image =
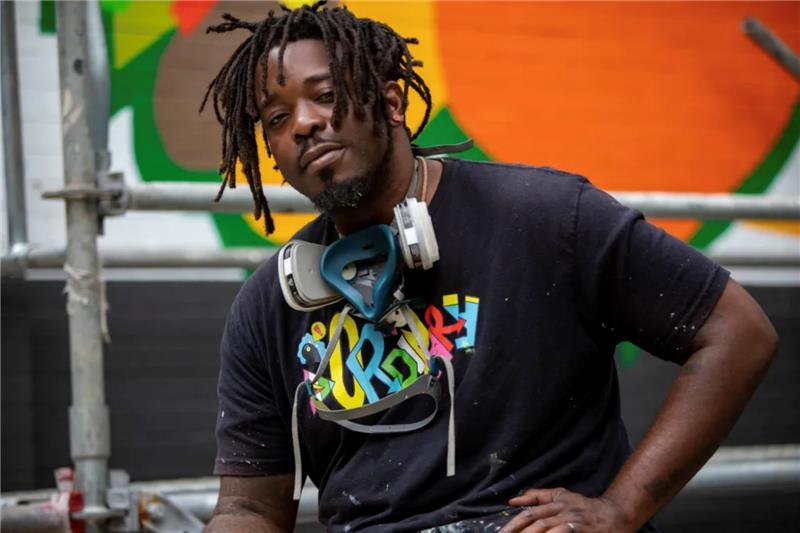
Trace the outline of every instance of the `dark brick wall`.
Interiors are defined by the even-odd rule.
[[[213,433],[216,409],[217,350],[227,309],[239,288],[237,283],[115,282],[107,285],[110,308],[108,318],[112,341],[105,349],[106,394],[111,416],[111,467],[126,468],[134,480],[141,480],[210,475],[215,450]],[[2,491],[53,486],[52,471],[57,466],[70,464],[67,409],[71,399],[67,321],[61,282],[26,282],[2,280]]]

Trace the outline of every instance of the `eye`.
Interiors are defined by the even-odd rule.
[[[317,103],[328,104],[333,103],[335,99],[335,94],[333,90],[326,90],[317,97]]]
[[[278,114],[271,116],[273,117],[268,118],[267,124],[268,128],[273,128],[278,126],[283,120],[286,116],[286,113],[280,113]]]

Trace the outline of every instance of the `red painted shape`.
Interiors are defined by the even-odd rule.
[[[171,7],[171,11],[178,24],[179,32],[183,35],[187,35],[193,32],[196,27],[214,6],[217,0],[175,0]]]
[[[460,318],[453,324],[445,326],[442,312],[433,305],[429,305],[425,312],[424,317],[430,333],[442,344],[447,351],[451,351],[454,345],[445,335],[460,332],[465,323],[464,319]]]

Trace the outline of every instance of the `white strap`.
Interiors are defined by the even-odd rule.
[[[299,500],[302,489],[302,461],[299,436],[298,407],[300,391],[306,387],[306,381],[301,381],[298,385],[295,391],[292,409],[291,427],[293,451],[295,466],[294,495],[294,500]],[[351,309],[348,305],[345,305],[341,312],[338,320],[330,339],[325,353],[311,381],[308,385],[309,389],[317,382],[329,364],[330,358],[340,337],[347,316]]]
[[[301,495],[303,478],[302,467],[302,458],[299,437],[298,408],[300,391],[304,388],[306,382],[300,382],[295,391],[292,409],[291,427],[293,451],[295,466],[294,491],[293,496],[293,500],[299,500]]]
[[[447,476],[451,477],[455,475],[455,451],[456,443],[454,409],[455,405],[454,386],[454,369],[451,361],[441,357],[437,357],[437,360],[442,362],[445,368],[445,372],[447,376],[448,386],[448,391],[450,398],[450,408],[448,428],[447,463]]]
[[[346,304],[340,312],[339,318],[333,331],[324,355],[318,367],[314,373],[314,377],[308,384],[309,390],[318,381],[328,366],[332,355],[339,341],[346,319],[352,308]]]
[[[451,361],[443,357],[435,358],[444,365],[448,383],[448,391],[450,398],[450,410],[448,426],[447,469],[447,476],[450,477],[455,474],[455,448],[456,444],[454,410],[455,405],[454,384],[454,369]],[[408,325],[430,364],[431,358],[429,351],[420,331],[410,311],[409,307],[406,305],[401,309]]]

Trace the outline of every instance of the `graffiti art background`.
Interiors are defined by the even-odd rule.
[[[800,3],[566,3],[413,1],[409,2],[347,2],[355,13],[388,22],[402,34],[419,38],[421,44],[412,50],[426,64],[421,71],[434,93],[434,117],[419,141],[429,144],[474,138],[477,146],[463,157],[552,166],[584,174],[605,189],[800,194],[798,147],[800,112],[797,83],[741,33],[743,16],[755,15],[793,48],[800,51]],[[125,173],[127,182],[180,181],[217,182],[220,132],[211,112],[198,116],[197,109],[207,84],[245,34],[206,35],[205,29],[227,11],[246,19],[261,19],[277,3],[211,1],[101,2],[112,75],[111,145],[115,168]],[[27,29],[20,31],[26,155],[35,176],[28,195],[32,238],[38,245],[63,243],[62,208],[38,201],[40,191],[60,185],[54,3],[21,3],[18,16]],[[284,241],[313,215],[277,214],[277,232],[268,241],[251,215],[133,214],[109,222],[103,246],[197,247],[270,246]],[[719,251],[796,251],[800,245],[800,226],[796,223],[657,221],[667,230],[699,247]],[[282,180],[265,156],[262,171],[265,183],[278,185]],[[420,106],[412,103],[410,121],[420,120]]]

